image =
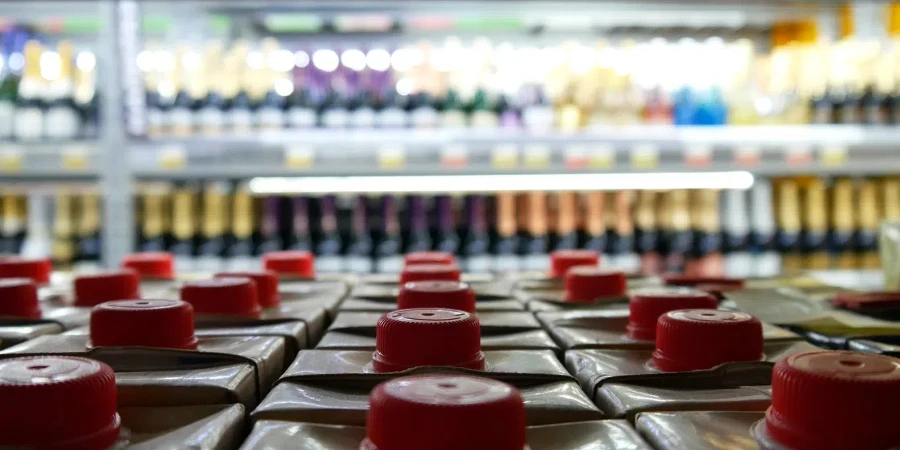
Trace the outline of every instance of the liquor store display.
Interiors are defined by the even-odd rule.
[[[177,271],[175,254],[160,252],[130,253],[117,270],[77,276],[52,272],[51,261],[39,258],[0,259],[0,404],[8,413],[0,444],[36,448],[122,449],[163,448],[182,445],[213,449],[395,450],[432,449],[514,450],[715,449],[730,441],[735,449],[889,449],[900,443],[890,410],[900,398],[900,361],[890,343],[900,334],[900,324],[884,319],[896,313],[896,292],[865,293],[816,283],[802,275],[746,279],[678,274],[627,277],[624,272],[600,268],[604,256],[589,250],[553,251],[548,270],[510,272],[504,275],[461,271],[453,254],[437,251],[400,254],[400,275],[318,274],[316,257],[310,251],[269,251],[259,256],[260,270],[218,273]],[[794,292],[770,301],[784,287]]]

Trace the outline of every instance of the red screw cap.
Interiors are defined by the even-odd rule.
[[[459,310],[471,313],[475,312],[476,297],[474,292],[468,284],[454,281],[416,281],[407,283],[401,287],[397,301],[398,309],[423,308],[443,308]]]
[[[437,308],[420,308],[393,311],[382,316],[376,327],[376,350],[373,356],[373,368],[379,372],[394,372],[420,366],[452,366],[480,370],[484,370],[484,355],[481,351],[479,321],[475,316],[463,311]]]
[[[773,373],[772,390],[772,404],[766,412],[766,431],[775,441],[793,450],[833,450],[842,449],[879,450],[893,448],[900,443],[900,429],[897,425],[896,407],[900,402],[900,359],[880,355],[841,351],[817,351],[792,355],[776,363]]]
[[[642,289],[634,293],[629,302],[629,319],[626,329],[630,338],[636,340],[653,341],[656,337],[657,322],[659,317],[671,311],[682,309],[717,309],[718,301],[712,295],[702,291],[686,288],[663,287]]]
[[[740,278],[709,276],[696,276],[680,274],[665,274],[661,276],[666,285],[674,286],[695,287],[699,285],[705,285],[728,286],[733,290],[743,289],[745,286],[745,280]]]
[[[103,303],[93,308],[90,319],[91,346],[134,346],[179,349],[197,349],[197,339],[194,334],[194,310],[190,304],[176,300],[122,300]]]
[[[257,297],[262,308],[270,308],[280,306],[280,295],[278,291],[278,277],[276,273],[272,271],[259,271],[257,272],[222,272],[215,275],[216,278],[229,277],[248,278],[254,281],[257,291]]]
[[[280,275],[305,278],[315,278],[314,256],[311,252],[305,251],[275,251],[264,254],[262,258],[264,270],[273,271]]]
[[[600,258],[598,253],[590,250],[558,250],[551,253],[551,266],[550,277],[559,278],[563,277],[570,268],[577,266],[598,266]]]
[[[400,377],[378,385],[370,394],[370,407],[367,418],[367,436],[360,450],[523,450],[526,442],[526,414],[521,394],[513,387],[502,382],[485,378],[449,375]]]
[[[422,252],[415,252],[409,253],[404,256],[404,266],[408,266],[424,264],[444,264],[455,265],[455,258],[450,252],[428,251],[424,251]]]
[[[185,283],[181,289],[180,294],[181,300],[190,303],[197,314],[215,314],[241,316],[252,318],[259,318],[261,309],[257,296],[257,289],[254,281],[248,278],[215,278],[213,279],[196,281]]]
[[[131,269],[137,272],[141,278],[170,280],[175,278],[174,271],[174,264],[172,254],[165,252],[142,252],[128,255],[123,258],[122,267]]]
[[[75,306],[88,307],[94,306],[107,301],[133,299],[140,298],[140,280],[136,271],[129,269],[105,272],[96,274],[82,275],[75,278],[73,283],[74,299]]]
[[[409,282],[416,281],[461,281],[461,274],[459,270],[455,265],[445,264],[420,264],[405,267],[401,273],[400,280],[400,285],[404,285]]]
[[[118,439],[121,420],[117,412],[117,397],[114,371],[102,362],[81,358],[57,356],[42,356],[9,359],[0,361],[0,442],[7,446],[35,449],[71,450],[106,449],[112,446]]]
[[[565,274],[564,282],[565,292],[565,301],[570,302],[592,302],[600,298],[609,297],[620,297],[626,295],[627,285],[627,279],[624,272],[601,268],[595,265],[593,266],[576,266],[569,269]]]
[[[52,264],[50,260],[45,258],[22,258],[14,257],[0,260],[0,278],[28,278],[39,284],[46,284],[50,282],[50,277],[52,269]]]
[[[7,279],[0,279],[0,316],[18,318],[37,319],[41,318],[41,312],[38,300],[37,286],[33,280],[26,278],[9,278]]]
[[[673,372],[709,369],[724,363],[742,361],[759,361],[764,358],[762,324],[758,319],[745,313],[707,309],[690,309],[669,312],[659,318],[657,327],[656,346],[653,356],[655,367],[662,371]]]

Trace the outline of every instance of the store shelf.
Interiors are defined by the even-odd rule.
[[[55,143],[35,144],[13,143],[0,143],[0,181],[7,179],[69,179],[92,178],[97,175],[99,164],[99,145],[94,142],[75,142],[73,143]]]
[[[154,140],[134,144],[129,156],[136,176],[156,178],[288,176],[414,175],[519,173],[552,173],[728,171],[739,170],[767,176],[807,173],[864,174],[896,173],[900,168],[900,158],[894,157],[900,150],[900,129],[843,126],[799,127],[759,127],[708,128],[638,127],[578,134],[532,134],[496,131],[350,131],[318,130],[277,133],[263,133],[253,137],[227,137]]]

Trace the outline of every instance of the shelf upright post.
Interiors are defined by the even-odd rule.
[[[138,23],[139,18],[137,1],[132,0],[98,1],[101,14],[106,23],[100,34],[98,63],[100,67],[105,87],[101,107],[101,135],[99,165],[100,190],[104,204],[102,244],[103,266],[114,267],[133,247],[133,179],[128,162],[128,137],[123,119],[125,71],[129,64],[135,65],[138,42],[140,38]]]

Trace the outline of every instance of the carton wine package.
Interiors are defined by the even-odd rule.
[[[243,433],[244,407],[238,404],[146,407],[122,406],[117,392],[115,374],[108,365],[91,359],[59,356],[39,356],[0,360],[0,408],[3,412],[3,423],[0,427],[3,445],[15,448],[102,449],[113,450],[149,450],[167,448],[199,448],[211,450],[225,450],[237,448]]]
[[[620,349],[639,348],[652,349],[655,344],[657,322],[659,317],[673,310],[698,308],[707,309],[716,309],[719,301],[710,294],[699,290],[679,287],[656,287],[638,289],[633,292],[627,309],[537,312],[537,317],[551,335],[565,350],[597,348]],[[797,334],[763,323],[763,338],[767,341],[785,340],[796,341],[802,339]]]
[[[57,335],[45,336],[23,343],[0,352],[2,358],[44,355],[84,356],[103,361],[116,371],[120,406],[168,406],[241,403],[251,410],[258,403],[276,381],[284,366],[285,339],[277,337],[197,337],[194,333],[193,309],[190,304],[175,300],[130,300],[109,302],[96,306],[92,312],[90,335]]]
[[[363,425],[369,392],[378,383],[401,376],[417,373],[463,373],[503,380],[520,387],[524,398],[530,424],[545,424],[598,419],[601,415],[559,362],[553,352],[548,350],[508,350],[482,351],[479,322],[475,317],[463,311],[422,308],[396,311],[383,316],[376,327],[375,350],[314,350],[302,351],[261,405],[252,414],[253,421],[276,420],[351,425]]]
[[[521,311],[525,309],[523,303],[511,297],[511,292],[505,287],[495,284],[476,292],[468,283],[453,281],[427,280],[409,282],[399,286],[360,285],[341,305],[340,311],[376,311],[387,312],[399,309],[418,307],[451,307],[469,312],[476,311]]]
[[[895,407],[900,398],[900,360],[885,356],[833,351],[815,351],[791,355],[775,364],[772,378],[771,405],[764,411],[753,412],[739,411],[654,412],[637,414],[636,425],[642,436],[658,450],[692,449],[701,450],[721,449],[726,442],[727,448],[737,450],[862,449],[895,449],[900,442],[900,429],[896,425]]]
[[[769,398],[767,391],[771,376],[772,363],[789,355],[816,348],[802,341],[764,341],[762,323],[746,313],[715,310],[694,309],[673,311],[659,317],[655,348],[576,350],[566,352],[566,365],[607,417],[632,419],[639,412],[666,410],[761,410],[768,406]]]
[[[523,395],[515,388],[499,381],[468,375],[423,375],[397,378],[382,383],[375,388],[367,401],[366,426],[329,425],[269,420],[257,421],[242,450],[274,450],[289,449],[312,450],[374,450],[381,449],[404,450],[420,449],[439,450],[480,449],[575,450],[651,450],[625,421],[586,421],[556,425],[526,426],[526,406]]]
[[[480,324],[481,344],[483,350],[550,350],[559,353],[560,349],[530,312],[480,312],[475,314]],[[376,348],[376,335],[378,322],[386,314],[375,312],[341,312],[335,319],[316,348],[321,349],[365,350],[370,351]]]

